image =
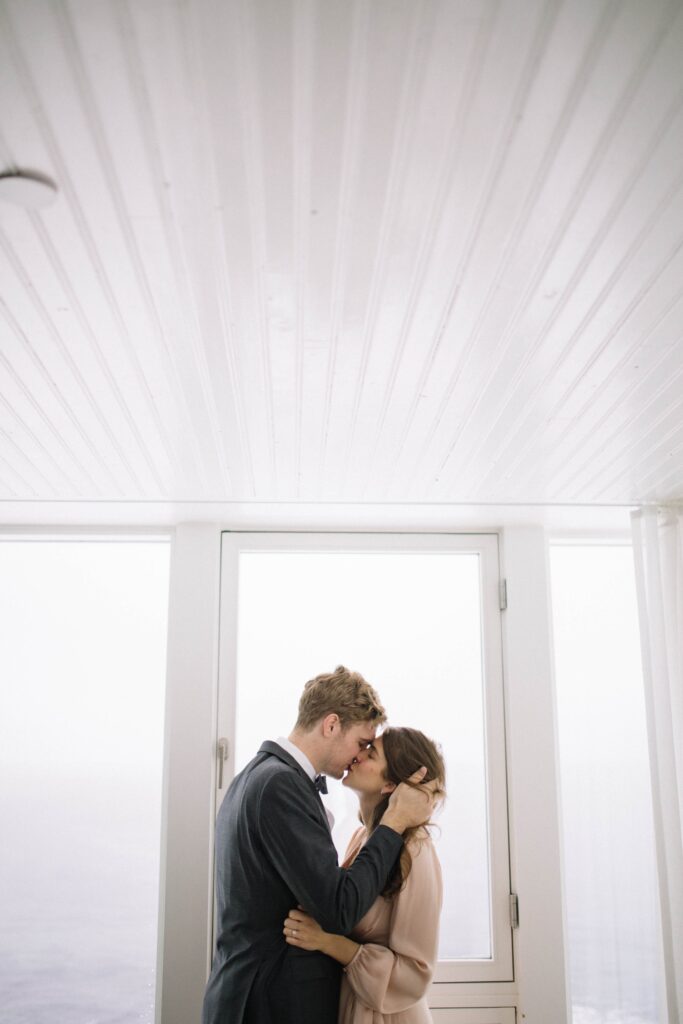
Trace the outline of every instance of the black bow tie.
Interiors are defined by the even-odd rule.
[[[319,793],[323,794],[327,794],[328,791],[326,781],[326,776],[322,774],[318,774],[313,781],[316,789]]]

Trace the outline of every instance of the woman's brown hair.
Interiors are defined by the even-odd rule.
[[[405,783],[413,773],[423,766],[428,770],[423,782],[437,781],[435,796],[440,803],[445,797],[445,766],[443,756],[437,744],[418,730],[404,727],[388,727],[381,734],[384,755],[386,762],[385,777],[387,782]],[[402,888],[411,870],[412,860],[408,847],[408,841],[430,822],[426,822],[405,832],[403,849],[396,866],[382,892],[383,897],[390,898]],[[367,832],[372,833],[377,827],[390,799],[390,793],[383,796],[374,811]]]

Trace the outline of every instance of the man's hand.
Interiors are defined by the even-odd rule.
[[[428,770],[423,766],[409,778],[406,783],[400,783],[391,795],[388,806],[380,822],[401,834],[408,829],[426,823],[431,816],[435,802],[434,794],[437,787],[436,781],[425,783],[421,783]]]

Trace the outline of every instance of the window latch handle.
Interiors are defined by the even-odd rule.
[[[223,767],[226,760],[227,760],[229,748],[228,740],[225,738],[220,738],[217,742],[218,781],[218,790],[222,789],[223,785]]]

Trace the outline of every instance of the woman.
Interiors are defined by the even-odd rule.
[[[349,938],[324,932],[314,919],[299,909],[290,911],[283,930],[288,944],[309,950],[320,950],[344,966],[338,1024],[431,1024],[426,997],[437,955],[438,928],[442,897],[441,869],[426,824],[406,833],[404,850],[384,890]],[[407,728],[388,728],[351,764],[342,783],[358,793],[362,826],[351,839],[343,866],[351,863],[381,819],[392,791],[423,765],[427,768],[426,781],[437,780],[437,799],[444,796],[445,771],[443,759],[435,744],[419,731]]]

